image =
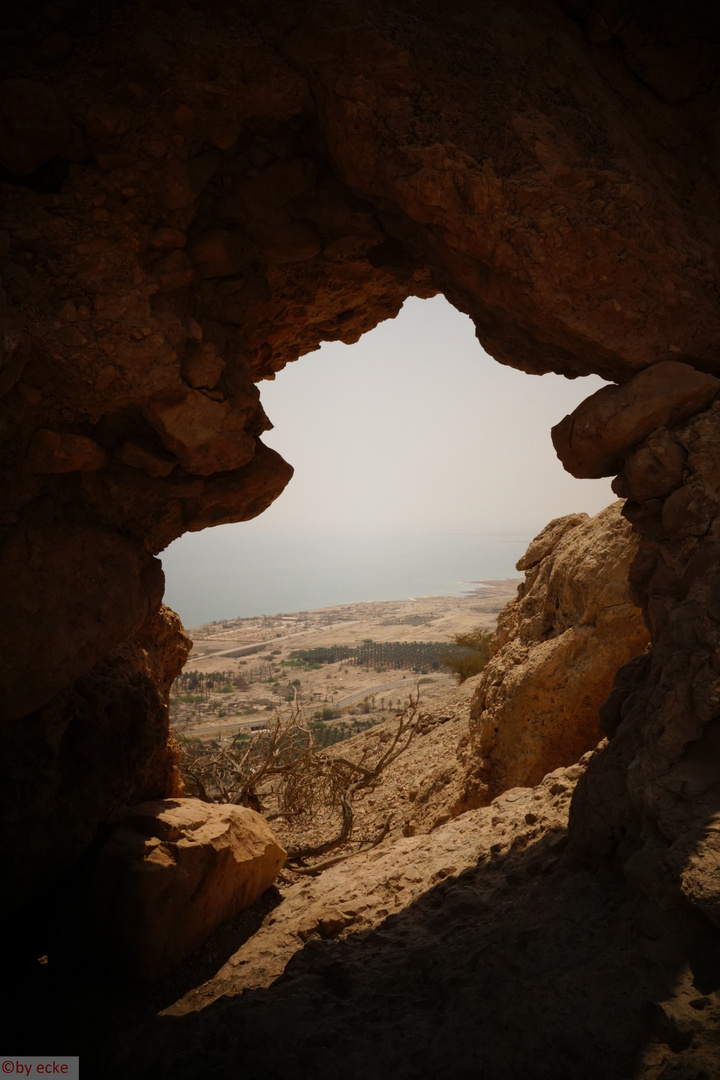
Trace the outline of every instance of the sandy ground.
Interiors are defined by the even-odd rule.
[[[285,665],[294,650],[341,645],[356,646],[369,637],[378,642],[450,641],[454,635],[478,626],[494,630],[498,612],[514,597],[521,578],[479,583],[474,592],[462,597],[426,597],[401,601],[360,603],[287,614],[232,620],[189,629],[194,645],[184,671],[227,672],[229,691],[204,693],[174,691],[171,700],[171,720],[176,732],[205,739],[228,739],[240,729],[249,730],[260,728],[292,692],[290,684],[299,679],[298,696],[307,714],[328,705],[346,712],[367,700],[371,711],[358,717],[380,723],[406,700],[418,677],[409,671],[388,667],[366,669],[341,661],[311,671]],[[431,708],[436,697],[442,698],[453,680],[446,674],[430,672],[420,676],[423,705]],[[241,676],[250,682],[245,690],[232,685]]]

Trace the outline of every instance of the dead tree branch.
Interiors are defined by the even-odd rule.
[[[340,854],[308,867],[298,867],[291,866],[286,868],[296,874],[314,876],[329,868],[355,856],[368,852],[380,844],[389,831],[392,819],[392,814],[387,819],[383,827],[374,840],[368,844],[354,852]]]
[[[341,847],[350,841],[354,822],[353,796],[377,783],[382,774],[409,746],[418,731],[419,690],[416,685],[403,709],[396,716],[396,725],[388,745],[374,763],[370,760],[372,751],[367,745],[358,760],[316,748],[311,728],[303,721],[297,699],[288,714],[277,713],[266,730],[259,732],[247,745],[238,733],[229,746],[208,747],[179,736],[181,751],[181,772],[188,792],[203,800],[248,806],[265,813],[263,799],[276,803],[268,818],[302,818],[305,825],[326,812],[341,812],[340,830],[329,839],[316,844],[289,848],[288,863],[301,863]],[[314,873],[349,856],[341,855],[311,867],[287,867],[294,872]],[[369,850],[381,842],[389,828],[389,820],[380,835],[360,851]]]

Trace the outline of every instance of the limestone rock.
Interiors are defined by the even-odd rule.
[[[625,462],[622,473],[613,484],[614,490],[623,497],[628,497],[638,502],[643,502],[650,499],[665,498],[681,486],[687,455],[683,447],[664,429],[660,429],[647,439],[644,445]]]
[[[148,446],[136,440],[129,440],[123,443],[117,452],[118,459],[130,467],[140,469],[154,477],[163,477],[169,475],[177,465],[177,459],[171,455],[159,453],[156,449]]]
[[[240,806],[209,804],[191,798],[141,803],[124,814],[99,852],[88,887],[88,909],[94,916],[90,940],[99,953],[109,955],[134,975],[147,979],[160,978],[190,952],[197,948],[221,923],[252,903],[273,883],[287,856],[264,819],[252,810]]]
[[[471,763],[465,796],[466,804],[482,805],[507,788],[537,784],[550,770],[576,761],[601,740],[599,709],[610,691],[618,667],[645,649],[649,636],[640,612],[629,596],[628,571],[638,546],[630,527],[621,515],[622,503],[617,502],[592,518],[576,514],[552,522],[532,543],[517,568],[526,568],[526,582],[518,588],[518,599],[510,603],[499,616],[494,655],[479,678],[471,709]]]
[[[552,553],[558,543],[565,534],[588,519],[586,514],[571,514],[551,521],[533,540],[525,553],[516,563],[516,570],[521,571],[530,570]]]
[[[714,990],[716,945],[687,913],[629,895],[614,875],[594,876],[564,859],[566,809],[583,765],[553,772],[537,788],[510,790],[487,807],[468,812],[428,836],[403,838],[331,868],[318,878],[285,885],[283,902],[266,913],[262,926],[217,973],[156,1015],[149,1007],[146,1027],[132,1027],[110,1074],[116,1080],[134,1069],[140,1080],[194,1080],[210,1060],[222,1080],[239,1074],[328,1080],[369,1075],[407,1080],[423,1077],[475,1077],[607,1080],[608,1076],[708,1078],[716,1076],[719,1009]]]
[[[244,429],[244,416],[233,413],[231,406],[226,400],[215,400],[200,391],[188,390],[184,394],[151,401],[146,407],[145,414],[161,435],[168,450],[175,454],[183,467],[189,472],[204,475],[238,469],[252,459],[255,449],[255,441]]]
[[[189,354],[185,367],[185,372],[187,380],[192,387],[196,389],[204,388],[211,389],[216,386],[226,366],[221,357],[217,356],[216,350],[213,345],[207,345]]]
[[[195,272],[186,253],[178,248],[170,251],[168,255],[160,259],[154,266],[154,270],[159,287],[164,292],[172,292],[185,288],[191,284],[195,277]]]
[[[410,916],[418,903],[441,883],[461,884],[469,868],[512,860],[544,839],[557,856],[564,843],[564,834],[571,795],[588,761],[583,762],[551,773],[535,788],[506,791],[489,806],[471,810],[433,830],[410,836],[396,835],[375,848],[331,867],[318,877],[297,878],[286,871],[282,903],[269,913],[258,931],[236,950],[210,981],[173,1004],[167,1013],[177,1018],[195,1010],[201,1011],[218,998],[271,985],[295,954],[299,954],[306,943],[329,939],[351,939],[354,935],[385,927],[404,911]],[[453,933],[451,920],[442,922],[447,933]]]
[[[239,230],[229,231],[221,229],[210,229],[190,242],[187,249],[189,257],[195,268],[196,275],[201,278],[213,278],[231,275],[247,268],[253,260],[253,247],[247,236]]]
[[[16,871],[7,876],[0,900],[0,911],[4,917],[67,874],[92,842],[101,823],[114,817],[122,807],[151,798],[175,796],[182,791],[177,764],[177,748],[169,732],[169,690],[186,660],[191,644],[176,614],[164,606],[149,616],[132,636],[17,724],[4,724],[3,794],[0,807],[0,859]],[[37,671],[30,670],[25,679],[31,683]],[[86,646],[84,653],[93,658],[92,649]]]
[[[625,504],[642,539],[629,576],[634,597],[642,604],[653,647],[644,659],[621,668],[607,704],[606,728],[611,737],[576,791],[569,823],[573,853],[589,861],[615,856],[635,888],[656,898],[681,893],[714,923],[720,925],[718,810],[720,803],[720,728],[718,723],[720,626],[720,408],[717,402],[673,431],[654,433],[628,462],[620,480],[642,501]],[[642,500],[647,475],[632,464],[658,454],[661,447],[664,462],[684,461],[680,486],[670,493]]]
[[[566,469],[578,478],[596,478],[617,473],[631,448],[658,428],[677,424],[707,407],[720,392],[720,380],[684,364],[673,361],[666,361],[641,371],[623,386],[605,386],[583,401],[571,415],[567,416],[552,429],[553,442],[558,455]]]
[[[90,471],[101,468],[106,464],[107,458],[101,447],[93,440],[84,436],[53,431],[45,429],[35,433],[29,445],[26,466],[29,471],[41,473],[64,473],[76,471]]]
[[[160,250],[173,250],[186,247],[187,237],[182,231],[169,226],[162,226],[152,231],[149,240],[150,247]]]
[[[252,237],[262,249],[264,257],[270,265],[302,262],[314,258],[321,251],[321,245],[315,232],[307,222],[272,221],[258,224],[250,228]]]
[[[1,720],[15,719],[40,707],[55,694],[89,672],[104,657],[133,636],[159,606],[165,581],[160,564],[138,542],[110,531],[66,522],[61,519],[41,522],[22,519],[9,532],[0,566],[0,592],[3,602],[5,635],[0,656],[0,674],[3,690],[0,712]],[[31,549],[33,557],[17,559],[18,550],[25,555]],[[115,574],[108,578],[107,566],[113,566]]]
[[[184,501],[184,528],[190,531],[198,531],[209,526],[254,518],[269,506],[285,487],[293,474],[293,470],[277,452],[257,440],[254,456],[250,462],[235,472],[208,478],[198,496],[189,495]]]

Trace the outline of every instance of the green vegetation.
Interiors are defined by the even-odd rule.
[[[338,646],[318,647],[312,649],[298,650],[291,652],[290,659],[302,664],[312,664],[319,665],[353,658],[357,650],[343,645]]]
[[[327,747],[346,740],[372,726],[372,722],[354,720],[350,726],[342,725],[328,725],[324,723],[311,721],[309,726],[313,735],[313,739],[316,749],[323,749]]]
[[[253,666],[242,673],[235,673],[228,671],[200,672],[196,670],[183,671],[176,679],[173,684],[173,693],[183,701],[187,700],[184,695],[195,693],[201,695],[191,700],[198,701],[208,697],[210,693],[231,693],[237,690],[242,691],[248,689],[251,683],[268,678],[270,667],[266,661]]]
[[[481,672],[490,658],[490,643],[493,637],[492,631],[477,627],[468,632],[454,635],[453,640],[453,646],[442,656],[441,661],[457,678],[460,684],[468,678]]]
[[[338,709],[327,707],[315,711],[314,716],[318,721],[326,722],[337,718],[341,715]]]
[[[300,650],[296,650],[291,653],[291,659],[308,664],[330,664],[341,660],[356,666],[372,667],[378,669],[386,668],[403,669],[419,673],[440,670],[444,662],[443,656],[454,651],[454,646],[444,642],[376,642],[371,639],[366,639],[357,647],[339,645]]]
[[[349,733],[338,727],[329,726],[320,722],[311,722],[309,726],[312,732],[315,746],[319,749],[323,749],[349,737]]]

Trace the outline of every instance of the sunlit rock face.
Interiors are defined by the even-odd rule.
[[[210,804],[196,799],[178,798],[140,803],[120,819],[96,855],[85,880],[82,895],[86,949],[100,962],[143,979],[160,979],[190,952],[198,948],[221,923],[250,905],[275,881],[287,855],[263,816],[243,806]]]
[[[627,575],[639,543],[621,514],[622,502],[615,503],[592,518],[582,513],[554,520],[540,533],[516,566],[526,574],[517,596],[500,614],[493,655],[480,678],[471,707],[471,762],[464,799],[466,805],[485,805],[508,788],[533,786],[555,768],[572,764],[601,741],[600,708],[610,692],[617,668],[645,650],[649,636],[640,612],[631,599]]]
[[[182,532],[257,516],[281,493],[293,470],[261,441],[269,425],[255,384],[326,340],[354,341],[379,321],[395,315],[405,298],[441,292],[474,319],[482,345],[497,359],[531,372],[598,373],[621,384],[651,365],[674,361],[706,374],[720,374],[716,125],[718,36],[711,5],[569,2],[428,5],[264,0],[244,4],[33,3],[3,18],[0,123],[2,290],[0,449],[2,461],[3,717],[14,737],[43,709],[68,717],[66,701],[153,618],[163,589],[156,554]],[[147,752],[166,759],[144,798],[170,794],[171,759],[159,729]],[[44,858],[52,830],[42,831],[55,791],[48,780],[27,861]],[[24,789],[9,756],[9,820],[16,820]],[[81,768],[69,734],[64,736],[61,771]],[[675,545],[680,513],[656,545]],[[646,577],[635,586],[652,608]],[[100,795],[89,823],[104,813]]]

